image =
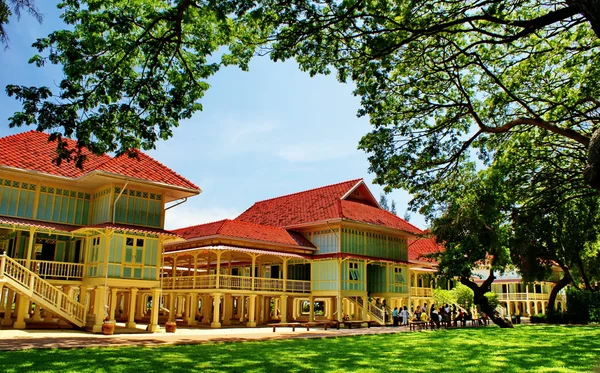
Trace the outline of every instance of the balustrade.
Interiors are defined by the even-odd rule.
[[[50,278],[69,279],[81,279],[83,276],[83,269],[84,265],[80,263],[61,262],[37,260],[30,260],[30,270],[42,278],[46,279]],[[20,265],[26,266],[27,260],[25,259],[15,259]]]
[[[263,278],[254,278],[254,288],[253,290],[251,277],[224,275],[219,275],[218,288],[226,290],[245,290],[283,292],[285,280],[281,279]],[[163,277],[163,287],[166,289],[217,289],[217,275],[203,275],[195,277],[191,276]],[[307,293],[311,292],[310,281],[291,280],[287,280],[286,287],[286,292]]]

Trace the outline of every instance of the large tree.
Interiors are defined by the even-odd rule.
[[[438,272],[445,278],[458,278],[461,283],[471,289],[474,294],[474,301],[499,327],[512,327],[511,323],[504,319],[490,303],[485,294],[491,291],[491,285],[496,278],[497,274],[505,271],[511,263],[508,242],[510,232],[509,217],[512,205],[503,188],[502,175],[491,170],[476,172],[472,166],[462,172],[464,176],[460,183],[450,187],[446,200],[441,204],[442,214],[433,220],[432,231],[438,241],[444,245],[444,251],[434,254],[438,261]],[[488,267],[489,273],[481,283],[477,283],[474,278],[474,270]]]
[[[574,0],[554,2],[510,0],[502,1],[472,0],[463,2],[436,0],[393,1],[357,0],[304,0],[296,1],[208,0],[65,0],[62,4],[64,21],[74,29],[57,31],[35,43],[41,54],[31,60],[40,65],[48,62],[62,64],[65,76],[58,88],[9,86],[8,93],[23,101],[23,111],[12,116],[11,125],[28,125],[79,139],[79,144],[95,151],[126,151],[132,147],[151,148],[159,138],[169,138],[172,127],[201,108],[199,100],[208,87],[205,80],[224,64],[235,64],[244,68],[255,53],[269,54],[274,60],[295,58],[303,69],[313,74],[337,71],[340,81],[353,80],[363,104],[359,114],[369,116],[375,128],[360,144],[370,155],[371,167],[380,183],[392,188],[405,188],[426,198],[429,185],[446,177],[468,158],[470,147],[478,148],[483,159],[493,155],[493,143],[518,132],[537,128],[556,133],[586,149],[596,125],[600,74],[598,0]],[[82,161],[76,149],[67,149],[60,140],[58,158]],[[591,151],[590,165],[596,165],[596,151]],[[595,186],[593,166],[588,174]],[[219,59],[211,55],[216,52],[225,52]]]

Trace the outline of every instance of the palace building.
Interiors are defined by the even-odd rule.
[[[202,192],[199,187],[138,150],[137,157],[86,154],[87,160],[82,170],[69,163],[54,165],[55,145],[44,133],[30,131],[0,139],[0,324],[14,328],[71,326],[100,333],[104,321],[118,321],[133,329],[137,323],[148,324],[148,331],[156,331],[162,323],[169,321],[215,328],[231,325],[254,327],[275,321],[279,322],[352,319],[387,324],[393,307],[411,308],[432,302],[436,263],[422,256],[440,248],[423,231],[381,207],[361,178],[257,202],[236,218],[167,231],[164,226],[166,203],[173,202],[171,207]]]

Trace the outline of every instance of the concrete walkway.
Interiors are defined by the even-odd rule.
[[[317,338],[372,334],[407,332],[408,327],[381,327],[350,329],[332,329],[312,328],[309,332],[304,328],[297,328],[293,333],[291,327],[278,327],[276,332],[273,332],[271,327],[248,328],[225,328],[219,329],[184,327],[178,326],[176,333],[167,333],[163,331],[156,333],[149,333],[145,331],[145,325],[140,325],[135,329],[127,329],[117,323],[116,334],[108,336],[73,330],[19,330],[3,327],[0,331],[0,350],[12,350],[54,348],[106,347],[129,346],[151,346],[245,341],[299,338]]]

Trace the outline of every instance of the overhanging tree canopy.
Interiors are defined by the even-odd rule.
[[[403,188],[426,195],[427,186],[452,172],[467,158],[469,147],[477,147],[485,159],[497,143],[514,133],[540,127],[587,147],[596,125],[600,84],[598,0],[580,0],[550,3],[539,1],[410,1],[406,2],[363,0],[332,1],[166,0],[66,0],[62,2],[64,22],[75,26],[73,31],[58,31],[35,43],[42,54],[31,59],[40,66],[47,62],[63,64],[65,77],[56,93],[45,87],[8,86],[8,93],[23,101],[25,110],[12,116],[11,125],[33,124],[39,129],[77,138],[80,144],[96,151],[126,151],[132,147],[151,148],[159,138],[168,138],[177,122],[201,109],[199,100],[207,89],[206,79],[226,63],[244,67],[256,52],[268,53],[274,60],[296,58],[301,68],[313,74],[337,70],[340,81],[354,80],[363,103],[359,115],[369,115],[376,130],[364,137],[360,146],[370,153],[371,168],[377,175],[377,181],[392,188]],[[60,140],[58,159],[83,161],[76,149],[66,149]],[[214,52],[227,51],[221,58],[211,57]]]

